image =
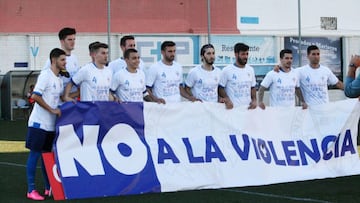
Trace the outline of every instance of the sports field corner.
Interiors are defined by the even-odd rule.
[[[341,177],[307,181],[303,181],[287,183],[259,186],[235,188],[228,188],[205,190],[184,191],[164,193],[157,193],[138,195],[86,199],[68,200],[64,202],[123,202],[127,203],[144,202],[190,202],[205,202],[265,202],[312,202],[317,203],[354,202],[360,202],[360,195],[359,191],[360,185],[360,175],[355,176]],[[33,202],[26,199],[26,179],[25,168],[28,150],[24,148],[24,141],[26,130],[26,120],[10,121],[0,120],[1,135],[0,136],[0,169],[1,173],[0,184],[0,202]],[[40,191],[43,186],[41,179],[40,169],[38,167],[37,176],[37,185]],[[58,202],[49,197],[43,202]]]

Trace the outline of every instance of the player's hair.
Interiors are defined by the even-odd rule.
[[[234,49],[234,53],[239,53],[241,51],[247,51],[249,50],[249,46],[243,43],[237,43],[236,45],[235,43]]]
[[[128,59],[131,53],[137,53],[139,52],[135,49],[132,48],[128,49],[124,52],[123,57],[126,59]]]
[[[94,53],[96,52],[101,48],[108,48],[108,45],[107,44],[96,41],[97,42],[94,42],[89,45],[89,49],[90,53]]]
[[[280,51],[280,58],[282,59],[283,58],[285,54],[292,54],[292,50],[288,49],[284,49]]]
[[[76,30],[73,28],[66,27],[62,29],[61,29],[58,34],[59,40],[63,40],[69,35],[71,35],[76,34]]]
[[[96,44],[101,43],[98,41],[97,41],[90,43],[88,46],[89,52],[91,52],[93,46]]]
[[[176,43],[172,41],[164,41],[161,45],[161,51],[165,51],[166,47],[171,47],[176,46]]]
[[[213,48],[214,50],[214,46],[211,44],[206,44],[202,46],[200,52],[200,56],[203,56],[208,48]]]
[[[57,58],[58,58],[62,55],[66,55],[65,51],[62,51],[64,50],[57,48],[53,48],[55,49],[52,49],[49,55],[50,61],[52,60],[50,59]]]
[[[315,45],[310,45],[309,47],[308,45],[307,51],[307,55],[309,55],[312,50],[319,50],[319,48]]]
[[[125,35],[127,36],[123,36],[120,41],[120,46],[126,46],[126,41],[129,40],[135,40],[134,36],[130,35]]]

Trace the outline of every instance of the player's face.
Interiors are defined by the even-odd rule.
[[[63,40],[61,40],[62,47],[66,50],[64,51],[72,51],[74,49],[75,43],[75,33],[74,35],[70,35],[66,36],[67,37]]]
[[[103,65],[106,65],[108,61],[108,49],[106,48],[98,48],[100,49],[96,51],[98,52],[96,52],[94,57],[95,61],[96,62]]]
[[[56,68],[60,70],[65,69],[67,68],[65,68],[66,64],[66,55],[60,55],[56,60],[55,62]]]
[[[310,64],[314,65],[318,65],[320,61],[320,50],[311,50],[307,57],[308,57],[308,59],[310,63]]]
[[[125,58],[126,64],[127,62],[127,67],[134,70],[135,68],[136,70],[139,66],[140,60],[139,54],[134,52],[129,54],[129,58]]]
[[[176,50],[176,46],[169,46],[164,48],[166,49],[163,51],[161,51],[163,56],[163,58],[166,62],[170,62],[170,64],[173,60],[174,62]]]
[[[213,64],[215,60],[215,50],[212,48],[207,48],[203,56],[202,55],[203,63],[210,65],[214,65]]]
[[[235,53],[236,59],[238,64],[243,66],[244,65],[248,64],[247,63],[249,52],[247,51],[239,51],[239,53]]]
[[[129,39],[125,41],[125,46],[123,46],[121,47],[123,52],[127,50],[128,49],[132,48],[135,49],[136,43],[135,45],[135,40],[131,39]]]
[[[292,64],[293,58],[292,54],[286,53],[285,53],[283,57],[284,58],[280,58],[281,67],[287,68],[291,68]]]

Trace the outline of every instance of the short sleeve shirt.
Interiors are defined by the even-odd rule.
[[[300,86],[299,85],[299,81],[297,73],[292,68],[289,72],[285,72],[281,71],[277,72],[273,71],[268,72],[261,83],[261,87],[262,86],[266,88],[270,88],[270,92],[269,90],[270,96],[270,106],[282,106],[284,107],[295,106],[295,88]]]
[[[146,91],[145,80],[145,75],[143,71],[139,69],[134,73],[129,72],[126,68],[117,72],[113,77],[111,85],[111,91],[116,93],[116,95],[121,101],[136,102],[142,102],[144,93]]]
[[[234,106],[249,105],[251,101],[251,88],[256,86],[256,82],[254,70],[251,66],[247,65],[243,68],[238,67],[233,64],[224,67],[222,71],[220,79],[219,86],[223,87],[228,96],[233,103]]]
[[[202,65],[197,65],[197,66],[190,70],[186,78],[185,82],[186,86],[190,87],[193,95],[197,98],[203,100],[201,101],[216,102],[218,101],[218,88],[221,72],[220,68],[214,67],[213,66],[213,70],[209,71],[202,68]]]
[[[96,67],[94,63],[89,63],[83,67],[72,77],[72,81],[76,86],[80,87],[80,97],[81,101],[109,101],[109,94],[112,76],[112,72],[109,68],[105,66],[105,67],[101,69]]]
[[[339,81],[337,77],[333,74],[331,70],[327,67],[320,65],[320,67],[315,69],[309,66],[310,65],[306,65],[296,70],[298,73],[300,81],[300,86],[305,102],[309,105],[315,105],[327,103],[329,102],[328,85],[335,85]]]
[[[42,71],[38,77],[37,81],[34,88],[33,94],[41,96],[44,101],[53,109],[57,108],[60,103],[60,97],[63,93],[63,84],[61,78],[55,75],[52,70],[49,68]],[[51,113],[42,107],[36,102],[29,118],[28,125],[30,127],[39,128],[46,131],[55,131],[55,125],[56,115]]]
[[[153,94],[159,98],[163,98],[167,102],[181,102],[180,88],[181,83],[182,85],[183,77],[182,69],[181,65],[175,62],[170,66],[165,64],[161,61],[159,61],[151,66],[148,72],[146,79],[146,86],[152,88]]]

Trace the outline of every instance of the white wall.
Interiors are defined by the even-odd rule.
[[[0,60],[0,76],[11,70],[41,70],[49,56],[50,51],[54,48],[61,46],[56,33],[52,33],[50,34],[18,34],[14,35],[10,34],[0,34],[0,54],[2,60]],[[143,58],[147,66],[159,60],[160,43],[165,40],[172,40],[177,43],[177,53],[176,60],[180,61],[183,65],[193,64],[199,57],[195,50],[198,51],[199,41],[197,35],[136,35],[137,45],[142,44],[143,46],[137,48]],[[76,41],[75,48],[73,52],[78,58],[80,66],[90,62],[90,58],[88,49],[88,45],[93,42],[96,41],[107,43],[107,34],[81,33],[76,34]],[[120,40],[123,35],[117,34],[113,34],[110,38],[110,46],[111,60],[119,58],[122,54],[120,47]],[[28,62],[28,67],[20,68],[14,68],[14,62]]]
[[[13,35],[0,35],[0,76],[11,70],[41,70],[47,59],[52,48],[61,46],[55,33],[53,34],[35,34],[23,35],[19,34]],[[90,61],[88,50],[88,44],[94,41],[99,41],[107,43],[107,34],[102,35],[87,33],[82,33],[77,35],[75,49],[73,52],[78,56],[79,62],[82,65]],[[356,54],[360,54],[360,31],[358,36],[351,36],[343,37],[343,60],[344,74],[346,74],[347,68],[351,55]],[[122,54],[119,46],[119,42],[122,35],[117,35],[115,34],[111,36],[111,59],[113,60],[117,58]],[[194,56],[198,55],[191,52],[186,56],[179,57],[179,62],[185,65],[190,65],[194,63]],[[165,38],[158,35],[153,37],[144,35],[144,37],[138,37],[139,41],[155,40],[157,44]],[[152,48],[144,48],[142,54],[141,52],[142,57],[154,58],[154,54],[150,53],[159,47],[155,46]],[[274,47],[276,53],[284,47],[282,35],[277,37],[278,47]],[[14,68],[14,62],[28,62],[28,67],[22,68]],[[206,37],[200,35],[199,45],[206,43]],[[190,43],[191,45],[191,36],[189,37],[183,36],[181,39]],[[195,45],[192,43],[191,48],[193,49]],[[218,54],[220,54],[221,50],[218,50]],[[148,65],[152,63],[151,61]]]
[[[27,37],[26,35],[2,35],[4,36],[0,36],[0,68],[0,74],[2,75],[6,74],[6,72],[14,67],[14,62],[28,62],[29,59],[28,48],[29,47]]]
[[[359,35],[360,27],[359,20],[360,22],[360,15],[358,15],[360,6],[360,1],[356,0],[274,0],[237,0],[237,26],[241,33],[246,35],[251,34],[264,35],[298,35],[298,18],[299,8],[300,8],[301,24],[301,34],[305,36],[331,36],[346,36]],[[320,24],[320,17],[337,17],[337,30],[322,30]],[[258,23],[254,22],[241,22],[241,18],[246,17],[251,17],[258,20]],[[300,7],[299,6],[298,2],[300,2]]]

